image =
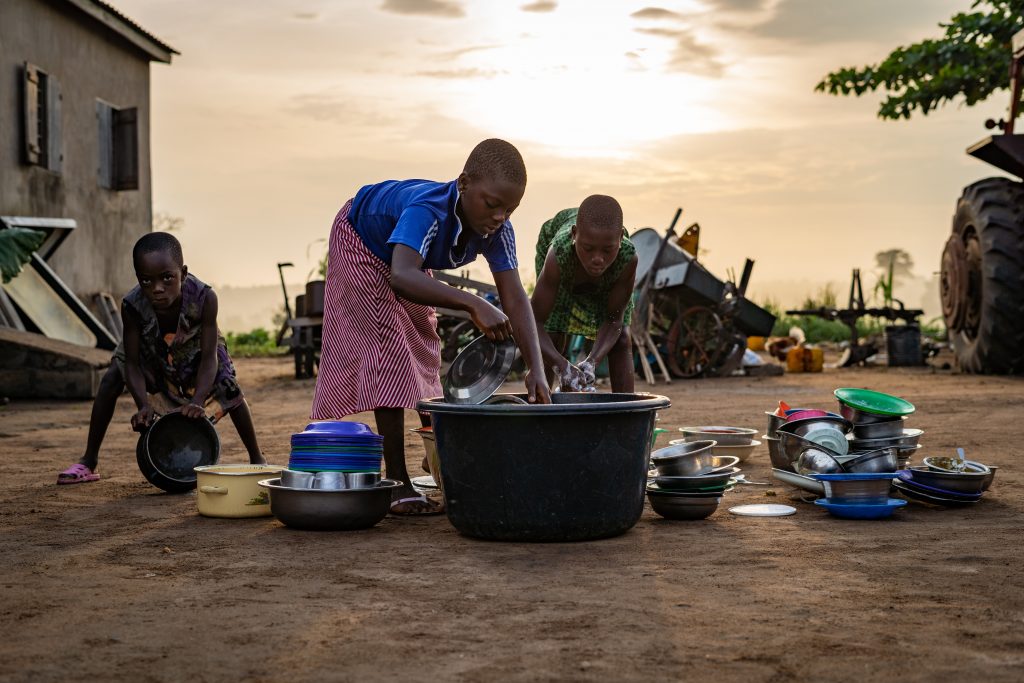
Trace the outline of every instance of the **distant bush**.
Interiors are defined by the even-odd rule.
[[[225,339],[230,354],[235,357],[261,357],[282,355],[288,352],[286,347],[278,347],[269,331],[263,328],[256,328],[248,332],[238,333],[227,333]]]

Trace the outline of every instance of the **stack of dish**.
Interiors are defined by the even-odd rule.
[[[834,516],[849,519],[879,519],[891,516],[895,509],[905,505],[907,501],[889,497],[892,481],[892,473],[840,473],[836,474],[813,474],[813,478],[823,484],[825,497],[814,501],[818,505],[824,507]]]
[[[698,440],[671,445],[653,452],[650,460],[657,470],[653,482],[648,482],[647,495],[652,507],[656,513],[668,519],[703,519],[714,513],[718,506],[724,493],[733,487],[732,477],[741,470],[735,466],[739,459],[735,456],[720,456],[713,453],[716,443],[712,440]]]
[[[833,392],[839,402],[841,415],[853,423],[852,432],[848,435],[850,451],[860,453],[882,448],[895,448],[899,468],[905,468],[916,449],[920,447],[919,440],[924,430],[906,428],[906,417],[915,411],[915,406],[904,399],[872,390],[852,388],[839,388]]]
[[[292,436],[289,469],[303,472],[380,473],[383,450],[383,438],[372,431],[368,425],[356,422],[336,421],[325,421],[310,423],[303,432]]]
[[[973,461],[960,462],[952,458],[938,457],[924,458],[925,465],[902,470],[898,472],[893,484],[900,494],[908,498],[938,505],[956,505],[971,504],[980,501],[984,492],[990,487],[995,475],[995,468]]]
[[[737,457],[739,462],[744,462],[749,458],[755,448],[761,445],[760,441],[754,439],[758,430],[742,427],[716,426],[691,426],[680,428],[685,438],[670,441],[670,445],[675,445],[700,441],[714,441],[715,445],[712,450],[714,455]]]

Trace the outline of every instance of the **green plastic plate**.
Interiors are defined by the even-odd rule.
[[[898,397],[867,389],[849,388],[839,388],[834,391],[835,397],[841,402],[851,407],[864,412],[888,416],[904,416],[915,412],[915,406],[910,402]]]

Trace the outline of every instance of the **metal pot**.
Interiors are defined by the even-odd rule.
[[[866,451],[893,446],[900,447],[907,447],[917,445],[920,438],[923,434],[923,430],[905,428],[900,435],[884,438],[866,439],[854,438],[850,439],[850,451]]]
[[[898,461],[896,449],[891,447],[858,454],[853,458],[844,462],[843,467],[847,472],[856,473],[895,473],[898,469]]]
[[[711,449],[716,445],[715,441],[704,440],[700,441],[677,443],[672,443],[667,447],[651,452],[651,462],[662,476],[694,476],[710,472],[717,467],[726,464],[721,458],[716,458]],[[733,459],[731,464],[735,465],[738,459]]]
[[[219,438],[211,420],[207,418],[186,418],[179,412],[171,412],[158,418],[140,437],[136,448],[137,464],[144,477],[154,486],[170,493],[183,493],[196,488],[196,467],[215,465],[219,459],[220,445]]]
[[[197,506],[199,514],[207,517],[240,518],[271,516],[268,492],[259,486],[259,481],[281,471],[285,467],[276,465],[239,464],[237,465],[220,465],[196,467],[197,481]]]
[[[870,439],[899,437],[903,435],[905,417],[897,417],[887,421],[858,424],[854,423],[852,433],[854,439]]]
[[[258,482],[259,486],[269,490],[271,511],[276,518],[287,526],[307,530],[353,530],[369,528],[380,522],[389,511],[393,489],[403,486],[401,481],[384,479],[376,487],[355,489],[299,489],[280,486],[280,479],[266,479]]]

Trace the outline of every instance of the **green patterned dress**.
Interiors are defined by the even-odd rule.
[[[617,258],[596,283],[583,283],[577,285],[574,281],[578,261],[572,241],[571,229],[576,221],[578,207],[560,211],[542,225],[536,249],[536,271],[539,279],[549,250],[553,247],[560,272],[560,277],[554,307],[544,327],[549,332],[583,336],[591,340],[595,339],[599,329],[608,319],[608,300],[615,282],[635,255],[635,250],[624,229]],[[633,303],[630,297],[623,318],[624,326],[630,322]]]

